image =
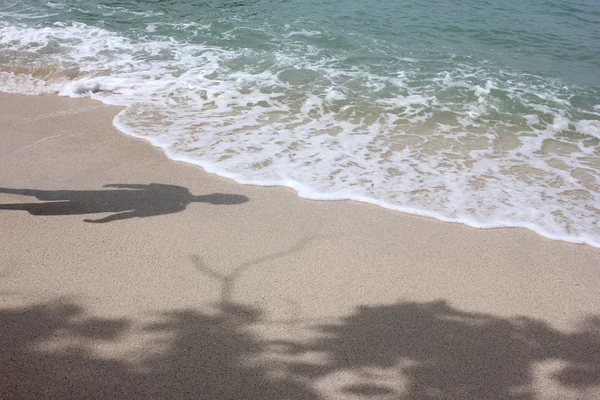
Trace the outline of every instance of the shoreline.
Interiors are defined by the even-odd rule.
[[[237,184],[270,188],[274,187],[287,189],[292,191],[300,198],[313,201],[351,201],[378,207],[391,211],[418,217],[431,218],[446,223],[459,224],[470,228],[479,229],[526,229],[546,239],[581,245],[584,245],[600,249],[600,243],[588,234],[577,237],[566,236],[562,234],[548,233],[538,226],[528,222],[478,221],[469,217],[447,217],[435,211],[413,207],[401,206],[388,203],[386,201],[366,196],[341,196],[337,194],[331,194],[316,192],[311,188],[295,181],[285,182],[285,180],[266,183],[247,180],[233,173],[221,170],[209,163],[201,162],[183,155],[172,153],[158,143],[151,137],[145,137],[134,133],[117,121],[120,112],[128,107],[106,103],[99,99],[93,99],[85,97],[75,98],[54,93],[32,94],[6,93],[0,92],[2,94],[23,96],[63,97],[78,100],[90,101],[112,107],[118,110],[112,119],[113,129],[125,137],[141,140],[155,148],[160,150],[167,159],[200,168],[203,172],[233,181]]]
[[[88,99],[0,94],[0,163],[2,188],[29,190],[29,194],[0,191],[0,205],[13,204],[0,210],[0,231],[12,233],[0,238],[0,287],[4,300],[0,309],[8,355],[4,365],[15,369],[0,378],[0,385],[17,398],[27,398],[40,389],[64,398],[110,394],[109,381],[122,391],[125,385],[105,370],[101,360],[113,360],[116,370],[140,386],[141,399],[154,392],[165,396],[149,377],[167,379],[176,398],[199,392],[212,399],[224,392],[238,398],[357,398],[366,392],[391,398],[402,393],[418,398],[413,385],[424,385],[427,377],[407,364],[434,369],[432,376],[454,375],[454,383],[440,386],[447,397],[467,392],[464,398],[499,398],[520,385],[540,397],[573,398],[600,395],[600,375],[593,365],[600,357],[599,327],[593,324],[600,308],[600,248],[550,240],[523,228],[480,229],[399,212],[354,201],[316,201],[304,199],[288,188],[248,186],[206,172],[194,165],[168,159],[162,150],[116,130],[111,121],[119,108]],[[143,364],[149,359],[190,372],[187,382]],[[82,371],[71,370],[62,351],[72,345],[87,356],[68,360]],[[535,342],[546,350],[538,352],[517,339],[525,332],[537,333]],[[87,374],[101,374],[96,394],[86,392],[91,379]],[[448,346],[444,331],[469,339]],[[147,351],[156,340],[163,344],[163,358]],[[222,374],[203,380],[201,370],[211,367]],[[71,394],[58,377],[65,375],[75,382]],[[516,376],[510,370],[516,363],[529,372]],[[360,342],[362,336],[377,335],[374,344]],[[169,326],[158,333],[143,327]],[[250,382],[258,382],[262,389],[251,392]],[[390,353],[389,359],[377,358],[382,349]],[[559,338],[568,344],[554,345],[549,338]],[[152,373],[131,372],[145,365]],[[58,198],[60,205],[38,205]],[[101,321],[78,327],[76,321]],[[16,366],[34,363],[29,372]],[[492,376],[469,370],[473,365]],[[425,367],[431,355],[439,362]],[[403,321],[419,331],[406,331]],[[563,349],[563,355],[550,351],[557,346]],[[46,314],[55,316],[51,321],[39,317]],[[475,378],[468,385],[466,371]],[[363,373],[371,367],[370,379]],[[438,352],[428,356],[428,348]],[[130,187],[104,187],[119,184]]]
[[[166,148],[160,145],[154,138],[141,136],[135,133],[119,122],[117,113],[112,123],[115,129],[125,136],[143,140],[162,151],[168,159],[200,167],[204,172],[235,181],[237,184],[264,187],[279,187],[289,189],[295,192],[297,196],[307,200],[326,201],[350,201],[377,206],[392,211],[420,217],[432,218],[442,222],[459,224],[476,229],[501,229],[508,228],[527,229],[547,239],[576,244],[582,244],[600,249],[600,242],[591,235],[586,233],[576,237],[570,236],[564,233],[548,233],[545,229],[530,222],[525,221],[507,222],[502,220],[493,222],[487,221],[480,221],[471,217],[448,217],[439,212],[413,206],[396,205],[376,198],[363,195],[332,193],[324,193],[316,191],[311,187],[292,180],[282,179],[275,181],[255,181],[246,179],[237,174],[222,170],[212,164],[171,152]],[[105,104],[101,100],[91,99]],[[117,106],[123,110],[126,106]]]

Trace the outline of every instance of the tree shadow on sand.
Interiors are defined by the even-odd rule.
[[[216,205],[232,205],[244,203],[249,200],[246,196],[231,194],[216,193],[198,196],[192,195],[188,189],[180,186],[153,183],[149,184],[113,184],[105,185],[106,190],[45,190],[0,188],[0,193],[15,194],[34,197],[45,202],[37,203],[24,203],[0,204],[0,210],[23,210],[38,216],[53,216],[100,213],[114,213],[106,217],[93,220],[88,218],[83,221],[93,223],[104,223],[138,217],[149,217],[174,213],[182,211],[192,202],[198,202]]]
[[[314,238],[308,237],[286,249],[242,262],[225,273],[204,264],[200,257],[194,256],[192,262],[202,277],[214,280],[221,292],[213,313],[202,313],[195,310],[175,310],[154,315],[151,322],[90,317],[75,303],[65,299],[19,308],[0,308],[0,399],[37,399],[42,398],[83,399],[311,399],[330,398],[364,398],[422,400],[456,399],[461,400],[532,400],[541,398],[535,369],[542,363],[551,363],[555,366],[543,376],[555,385],[572,391],[582,399],[591,399],[600,392],[600,316],[591,316],[577,331],[562,332],[539,320],[524,317],[508,318],[460,310],[443,301],[425,303],[409,302],[358,308],[346,318],[329,322],[309,320],[271,321],[264,319],[260,309],[234,302],[234,293],[243,276],[303,250]],[[282,341],[256,335],[254,329],[287,324],[294,341]],[[110,345],[133,340],[139,343],[135,351],[108,357],[96,351]]]
[[[268,365],[252,365],[247,359],[263,351],[265,343],[245,331],[246,326],[260,320],[260,314],[256,309],[231,304],[212,315],[186,310],[160,314],[158,322],[150,323],[137,328],[128,320],[99,319],[87,317],[83,309],[70,301],[57,301],[16,309],[0,309],[0,399],[26,399],[236,399],[313,399],[317,397],[309,388],[289,379],[271,376]],[[94,350],[108,344],[121,341],[126,336],[134,335],[149,334],[157,338],[138,352],[115,358],[99,356]]]
[[[216,280],[221,292],[213,313],[207,314],[192,310],[177,310],[156,315],[155,321],[141,326],[129,320],[98,319],[86,316],[85,310],[69,300],[62,300],[16,309],[0,309],[0,389],[0,399],[31,399],[46,398],[67,399],[229,399],[233,400],[286,399],[318,399],[317,393],[303,382],[279,373],[280,366],[272,363],[256,362],[256,358],[268,350],[269,342],[250,333],[251,327],[264,322],[260,309],[232,302],[232,297],[236,281],[243,272],[301,250],[312,238],[306,238],[287,249],[241,263],[227,275],[205,265],[199,256],[191,259],[200,273]],[[104,358],[94,353],[93,349],[112,342],[119,342],[137,335],[147,336],[143,347],[128,358]]]
[[[318,329],[324,337],[306,345],[298,346],[291,344],[289,350],[293,353],[317,352],[326,355],[327,363],[317,366],[308,363],[296,364],[293,371],[310,379],[319,379],[338,371],[352,371],[357,379],[340,390],[348,395],[417,400],[452,399],[468,400],[499,399],[529,400],[537,398],[534,387],[534,364],[547,361],[559,363],[560,367],[548,378],[556,384],[585,393],[586,389],[600,389],[600,321],[598,317],[590,318],[578,333],[563,333],[538,320],[527,318],[506,319],[487,314],[471,313],[453,308],[443,301],[427,303],[406,302],[376,307],[362,307],[340,324],[320,325]],[[377,379],[376,372],[386,369],[396,370],[403,378],[403,389],[399,394],[393,385],[382,383],[385,379]]]
[[[343,371],[355,371],[352,378],[334,397],[414,399],[422,400],[445,399],[477,400],[486,399],[512,399],[527,400],[537,398],[533,376],[534,363],[549,360],[561,361],[561,367],[549,377],[556,383],[581,392],[600,384],[600,343],[598,339],[599,319],[591,319],[579,333],[562,333],[539,321],[524,318],[508,319],[460,311],[443,302],[423,303],[400,303],[387,306],[363,307],[340,323],[312,327],[324,337],[303,343],[269,342],[250,333],[249,327],[272,322],[262,320],[258,309],[233,303],[221,303],[212,315],[190,310],[174,311],[157,315],[158,321],[136,325],[129,320],[92,318],[73,302],[61,300],[17,309],[0,309],[0,398],[13,399],[61,398],[66,399],[322,399],[314,384]],[[95,349],[140,334],[152,335],[137,352],[112,358],[100,356]],[[405,386],[400,392],[392,381],[379,379],[376,372],[394,367],[402,377]],[[262,354],[277,347],[284,357],[276,361],[257,361]],[[322,354],[321,362],[315,364],[295,361],[309,354]]]

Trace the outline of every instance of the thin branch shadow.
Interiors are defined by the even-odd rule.
[[[233,294],[236,282],[244,272],[257,267],[264,263],[282,258],[303,250],[308,244],[317,238],[315,235],[301,240],[291,247],[287,249],[252,259],[241,264],[236,267],[228,274],[224,274],[216,271],[208,267],[199,255],[191,255],[192,262],[198,271],[209,277],[219,281],[221,285],[221,291],[218,306],[222,311],[239,308],[239,305],[234,307]]]

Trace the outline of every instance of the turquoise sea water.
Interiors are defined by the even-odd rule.
[[[593,0],[519,1],[360,1],[356,0],[304,1],[229,0],[225,1],[76,1],[0,0],[0,91],[36,94],[52,92],[75,97],[88,96],[108,103],[128,106],[115,120],[115,125],[126,133],[145,138],[164,149],[170,157],[204,166],[209,171],[230,177],[242,183],[289,186],[302,196],[317,199],[357,199],[393,209],[481,227],[522,226],[551,238],[600,246],[600,4]]]

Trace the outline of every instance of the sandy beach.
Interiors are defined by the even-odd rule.
[[[0,109],[0,398],[5,399],[393,399],[600,399],[600,248],[549,240],[525,229],[478,229],[400,213],[356,202],[321,202],[302,199],[289,189],[246,186],[204,172],[201,168],[172,161],[149,143],[120,134],[110,123],[120,109],[90,100],[1,94]]]

